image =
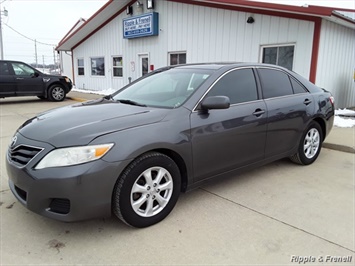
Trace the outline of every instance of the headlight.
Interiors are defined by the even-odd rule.
[[[65,77],[65,81],[68,83],[71,83],[71,80],[67,77]]]
[[[34,169],[41,169],[51,167],[58,167],[74,165],[80,164],[99,159],[107,153],[111,149],[114,144],[110,144],[94,145],[91,146],[75,147],[58,149],[54,150],[45,156],[39,163]]]

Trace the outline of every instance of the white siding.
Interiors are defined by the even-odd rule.
[[[221,62],[231,61],[260,62],[261,45],[295,44],[294,66],[293,70],[308,78],[310,73],[310,69],[314,22],[255,14],[253,14],[256,23],[247,24],[246,20],[251,14],[247,13],[164,1],[156,1],[155,12],[159,12],[159,36],[130,39],[123,39],[122,26],[122,19],[127,17],[125,12],[115,18],[74,50],[74,65],[76,69],[76,58],[85,58],[85,77],[75,76],[76,87],[94,90],[101,90],[109,88],[117,89],[128,83],[128,77],[134,79],[138,78],[138,53],[148,53],[150,60],[149,64],[154,65],[155,69],[168,65],[168,52],[187,51],[187,63],[206,62]],[[106,63],[105,69],[106,77],[90,77],[90,56],[104,56]],[[112,66],[111,59],[112,55],[123,55],[123,78],[112,78]],[[135,65],[135,69],[131,69],[131,63]]]
[[[61,51],[60,54],[61,73],[61,75],[69,76],[68,77],[72,80],[73,80],[72,63],[72,61],[71,56],[69,51],[67,55],[67,53],[63,51]]]
[[[355,59],[355,30],[350,29],[326,20],[322,21],[320,44],[316,82],[315,84],[328,90],[334,95],[337,108],[354,107],[355,105],[355,85],[354,81]]]

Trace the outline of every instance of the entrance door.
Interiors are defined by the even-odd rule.
[[[149,70],[149,55],[147,54],[139,54],[139,77],[141,77],[147,74],[148,74]]]

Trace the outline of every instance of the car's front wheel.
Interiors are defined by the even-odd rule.
[[[65,90],[64,89],[61,85],[55,84],[49,88],[48,95],[49,100],[54,101],[58,101],[56,102],[63,101],[66,96]]]
[[[297,153],[290,157],[291,160],[296,163],[304,165],[308,165],[313,163],[317,158],[320,152],[322,144],[323,137],[322,134],[322,130],[320,126],[317,122],[312,122],[307,128],[304,133],[299,144],[298,151]]]
[[[116,183],[113,195],[113,211],[115,215],[128,225],[141,228],[149,226],[157,223],[164,219],[171,211],[174,207],[180,194],[181,178],[179,169],[175,162],[169,157],[163,154],[156,152],[151,152],[142,155],[133,161],[123,172]]]

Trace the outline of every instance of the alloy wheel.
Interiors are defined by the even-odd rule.
[[[143,172],[136,180],[133,185],[131,192],[131,205],[136,214],[143,217],[151,217],[161,212],[166,206],[168,204],[173,192],[173,180],[171,174],[165,168],[161,167],[151,167]]]
[[[304,140],[304,144],[303,148],[305,156],[309,159],[311,159],[316,155],[320,145],[320,135],[317,129],[313,128],[311,128],[307,133]]]

